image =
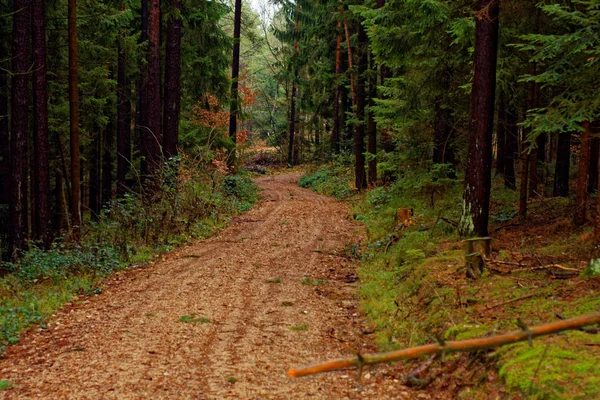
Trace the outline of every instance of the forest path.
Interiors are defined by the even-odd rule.
[[[346,245],[358,239],[362,227],[348,217],[348,208],[342,203],[298,187],[296,183],[300,174],[271,175],[256,180],[262,189],[262,200],[255,208],[236,219],[218,235],[182,248],[143,269],[131,269],[117,274],[106,283],[102,294],[89,298],[82,297],[59,313],[49,324],[48,329],[37,329],[22,336],[22,342],[9,348],[6,358],[0,361],[0,378],[9,380],[14,388],[0,392],[0,398],[91,399],[226,399],[296,399],[307,398],[340,399],[348,398],[375,399],[412,397],[381,367],[366,372],[362,390],[357,389],[354,370],[291,380],[285,375],[288,368],[373,349],[363,331],[363,320],[357,310],[355,265],[341,254]],[[179,321],[185,315],[190,322]]]

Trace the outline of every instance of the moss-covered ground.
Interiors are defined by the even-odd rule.
[[[465,244],[458,235],[455,226],[460,217],[462,188],[460,182],[434,173],[410,174],[386,187],[378,187],[358,196],[345,190],[352,185],[350,173],[334,174],[331,167],[328,172],[321,170],[307,176],[300,182],[321,192],[352,200],[354,216],[365,223],[368,240],[361,246],[360,291],[362,307],[382,351],[431,343],[437,335],[445,339],[460,340],[518,330],[517,318],[530,327],[578,315],[600,311],[600,278],[587,276],[584,272],[593,250],[590,226],[576,227],[571,223],[572,203],[569,199],[547,198],[530,201],[527,220],[520,222],[517,217],[518,193],[503,188],[501,180],[495,180],[492,195],[490,233],[492,237],[492,252],[480,279],[466,279]],[[531,346],[526,342],[478,353],[452,355],[436,361],[425,374],[435,378],[425,390],[451,392],[454,397],[467,399],[496,397],[546,399],[583,399],[600,398],[600,334],[590,331],[572,331],[535,339]],[[408,221],[398,221],[397,214],[401,209],[413,209],[413,217]],[[416,360],[414,367],[425,361]]]

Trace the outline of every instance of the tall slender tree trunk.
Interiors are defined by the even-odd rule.
[[[117,79],[117,196],[121,197],[126,192],[127,188],[126,176],[128,174],[131,162],[131,104],[130,100],[131,92],[128,81],[126,72],[127,68],[127,55],[124,48],[123,43],[125,39],[125,32],[121,31],[119,35],[118,44]]]
[[[357,104],[357,97],[355,79],[355,74],[353,66],[353,57],[350,37],[351,37],[347,21],[344,21],[344,25],[346,42],[347,49],[348,63],[348,69],[350,80],[350,91],[352,103],[352,108],[355,108]]]
[[[101,182],[100,177],[101,173],[100,162],[100,157],[102,146],[102,141],[99,133],[96,133],[93,139],[93,146],[89,163],[90,170],[89,177],[89,207],[92,220],[97,220],[100,213],[101,206],[100,198]]]
[[[49,245],[52,237],[51,226],[50,197],[50,186],[48,116],[48,103],[46,63],[45,0],[34,0],[33,5],[33,73],[34,111],[34,164],[35,168],[32,174],[36,174],[35,178],[36,184],[34,189],[35,197],[35,224],[36,239],[40,239],[45,246]]]
[[[229,158],[229,162],[230,166],[234,166],[236,161],[237,123],[237,115],[239,111],[239,95],[238,91],[239,83],[239,69],[240,47],[241,16],[242,10],[242,0],[235,0],[234,21],[234,40],[232,62],[232,77],[230,107],[229,136],[234,143],[234,147]]]
[[[371,154],[368,163],[368,184],[373,187],[377,185],[377,161],[376,157],[377,151],[377,126],[374,117],[374,113],[373,109],[374,105],[374,99],[377,95],[377,77],[375,73],[371,73],[368,80],[369,89],[368,92],[369,95],[368,104],[367,139],[368,137],[367,152]],[[369,65],[371,72],[376,68],[375,65],[372,54],[368,51]]]
[[[337,23],[336,55],[335,56],[335,78],[336,86],[334,94],[333,113],[332,147],[334,153],[339,153],[340,149],[340,112],[339,107],[341,86],[340,82],[341,64],[341,35],[342,23],[341,16]]]
[[[538,190],[539,178],[538,167],[540,150],[544,150],[539,148],[540,136],[536,137],[536,145],[531,148],[529,159],[530,164],[529,167],[529,197],[531,198],[539,194]],[[538,108],[540,104],[540,92],[539,84],[535,82],[531,82],[530,87],[530,102],[528,105],[529,110]],[[530,67],[531,68],[530,75],[537,75],[537,65],[533,62]]]
[[[150,176],[154,182],[155,175],[161,166],[162,153],[161,149],[162,139],[161,133],[162,125],[161,81],[160,48],[160,30],[161,25],[160,8],[160,0],[149,0],[148,25],[148,52],[147,75],[147,83],[146,87],[148,96],[147,103],[147,128],[143,130],[144,134],[143,145],[144,143],[149,178]]]
[[[140,155],[141,155],[140,170],[142,181],[148,174],[148,169],[147,160],[148,158],[146,141],[148,125],[148,108],[149,102],[148,79],[148,64],[142,64],[140,74],[139,86],[138,90],[139,94],[139,99],[136,132]],[[140,12],[141,22],[140,45],[148,42],[149,18],[149,0],[141,0],[141,8]]]
[[[494,108],[499,22],[499,0],[479,0],[476,17],[474,60],[474,73],[471,100],[471,132],[469,138],[467,167],[465,178],[465,189],[463,199],[463,212],[459,227],[460,235],[467,236],[475,235],[487,236],[488,232],[489,205],[491,185],[492,137],[494,121]]]
[[[108,206],[112,198],[113,168],[114,138],[114,124],[110,121],[104,130],[102,152],[102,181],[101,202],[102,206]]]
[[[581,134],[581,138],[580,153],[578,169],[577,189],[576,196],[576,210],[574,220],[575,225],[581,226],[587,222],[586,212],[587,204],[587,186],[589,170],[590,158],[591,125],[588,121],[587,121],[582,123],[583,130]]]
[[[354,149],[355,171],[355,185],[357,190],[361,191],[365,189],[367,185],[365,166],[365,116],[366,94],[366,83],[365,72],[367,68],[367,36],[361,23],[359,24],[358,31],[358,53],[359,51],[357,72],[358,78],[358,84],[356,90],[356,125],[354,128]]]
[[[15,13],[13,17],[12,76],[11,136],[10,145],[10,190],[11,194],[9,208],[9,221],[11,237],[11,255],[16,256],[24,249],[28,235],[28,196],[27,192],[28,180],[28,113],[30,70],[30,52],[31,20],[32,4],[31,0],[14,0],[14,7]]]
[[[506,140],[508,124],[506,97],[504,93],[501,93],[499,97],[498,112],[498,117],[496,133],[496,175],[500,175],[504,176],[505,170],[505,164]]]
[[[163,152],[166,159],[176,156],[178,152],[177,147],[178,141],[180,110],[181,86],[181,48],[182,22],[181,18],[178,14],[181,10],[181,0],[171,0],[171,10],[173,14],[168,22],[166,51],[165,62],[165,97],[164,120]]]
[[[570,169],[571,147],[571,132],[561,132],[558,137],[556,162],[555,167],[555,174],[553,196],[568,197],[569,193],[569,175]]]
[[[288,152],[288,165],[293,167],[294,163],[294,150],[295,132],[296,110],[296,104],[297,89],[295,81],[292,84],[290,107],[289,135]]]
[[[504,184],[506,188],[516,190],[515,160],[517,156],[517,146],[518,128],[517,124],[518,120],[518,115],[516,111],[509,106],[506,113],[505,139],[504,164]]]
[[[0,204],[8,204],[10,201],[10,191],[5,189],[10,187],[10,145],[9,120],[8,116],[9,110],[8,106],[9,100],[9,96],[8,73],[4,70],[0,70],[0,186],[6,190],[0,190]],[[10,44],[3,39],[0,43],[0,59],[5,60],[11,58],[10,51]],[[0,226],[0,232],[4,232],[8,233],[8,226]]]
[[[77,26],[77,5],[76,0],[68,0],[68,38],[69,60],[69,98],[70,120],[70,138],[71,160],[71,172],[70,205],[72,234],[75,240],[79,240],[80,236],[81,218],[81,202],[80,191],[81,193],[80,166],[79,129],[79,111],[78,72]]]
[[[588,184],[587,191],[589,195],[598,189],[598,170],[600,146],[600,137],[597,136],[593,124],[592,125],[592,131],[590,143],[590,160],[588,178]]]

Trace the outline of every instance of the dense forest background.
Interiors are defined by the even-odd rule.
[[[0,349],[19,340],[19,332],[31,324],[42,322],[75,294],[99,294],[101,280],[118,268],[143,265],[186,241],[210,236],[259,198],[251,176],[268,172],[268,165],[308,170],[299,184],[348,201],[355,217],[366,224],[366,243],[350,244],[344,257],[363,260],[357,277],[362,308],[382,349],[425,343],[438,328],[446,339],[469,338],[512,327],[526,315],[539,324],[562,314],[583,314],[599,311],[598,286],[590,276],[599,275],[600,61],[600,0],[343,0],[337,1],[273,0],[254,9],[244,1],[167,0],[0,0]],[[457,357],[454,370],[475,364],[502,377],[510,390],[532,393],[533,380],[544,361],[548,379],[540,385],[552,396],[581,390],[598,395],[597,343],[578,331],[567,344],[548,338],[556,352],[517,346],[490,356]],[[465,280],[463,239],[493,236],[494,250],[488,255],[484,279],[475,271]],[[438,380],[440,391],[456,384]]]

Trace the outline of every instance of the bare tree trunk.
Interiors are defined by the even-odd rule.
[[[597,136],[594,131],[596,130],[594,125],[592,123],[592,131],[590,143],[590,160],[588,178],[588,183],[587,192],[590,194],[597,190],[598,184],[598,169],[600,146],[600,137]]]
[[[499,21],[499,0],[480,0],[478,4],[476,19],[474,57],[474,70],[473,85],[471,97],[471,132],[469,137],[468,158],[465,179],[465,189],[463,197],[463,212],[459,226],[461,236],[469,236],[473,235],[488,236],[489,200],[490,200],[491,182],[492,141],[494,112]]]
[[[112,156],[114,151],[114,126],[112,122],[109,122],[107,126],[105,127],[102,144],[102,180],[101,203],[102,206],[107,206],[112,199],[113,168],[113,160]]]
[[[89,207],[91,215],[90,217],[93,221],[97,220],[100,213],[100,198],[101,182],[100,177],[101,173],[100,164],[100,157],[102,145],[102,141],[99,133],[95,133],[92,142],[93,146],[89,162],[90,166],[89,181],[88,188],[89,186]]]
[[[574,224],[579,226],[583,225],[587,222],[586,211],[588,194],[587,193],[587,185],[589,169],[590,159],[591,126],[589,121],[587,121],[582,123],[583,130],[581,134],[580,156],[579,160],[576,199],[576,212],[574,218]]]
[[[365,121],[366,85],[365,72],[367,68],[367,36],[361,23],[359,24],[358,31],[358,49],[359,55],[357,72],[358,76],[358,83],[356,93],[356,118],[357,122],[354,128],[354,149],[355,171],[355,185],[357,190],[361,191],[365,189],[367,185],[365,166],[365,145],[364,141],[365,137]]]
[[[10,184],[10,145],[9,120],[8,116],[9,110],[8,106],[9,96],[8,73],[0,69],[0,187],[9,188]],[[8,43],[2,41],[0,44],[0,59],[10,59],[10,49]],[[9,204],[10,191],[3,189],[0,193],[0,204]],[[0,232],[8,232],[7,226],[0,227]]]
[[[555,174],[553,196],[568,197],[569,193],[569,177],[571,153],[571,132],[561,132],[558,137],[557,152],[555,170]]]
[[[35,198],[35,224],[36,239],[40,239],[45,246],[49,246],[52,237],[50,207],[50,188],[48,116],[48,102],[46,66],[45,0],[34,0],[33,7],[33,73],[34,109],[34,171],[36,184],[34,188]]]
[[[517,156],[517,143],[518,129],[517,125],[518,119],[518,115],[516,111],[510,107],[508,107],[506,115],[505,140],[504,163],[504,179],[505,187],[511,189],[515,190],[516,188],[515,160]]]
[[[290,105],[290,113],[289,132],[288,155],[288,165],[293,167],[294,163],[294,149],[295,131],[296,109],[295,103],[296,103],[297,88],[295,82],[293,82],[292,87]]]
[[[117,194],[119,197],[126,193],[127,188],[126,177],[130,167],[131,161],[131,107],[130,98],[131,94],[126,73],[127,65],[127,57],[123,45],[125,38],[125,34],[123,30],[119,35],[118,44],[117,87]]]
[[[335,78],[336,86],[334,95],[333,114],[332,146],[334,153],[339,153],[340,149],[340,121],[339,108],[341,84],[339,83],[341,70],[341,34],[342,22],[340,18],[337,23],[336,55],[335,58]]]
[[[70,206],[73,238],[78,241],[80,237],[81,218],[80,183],[80,159],[79,136],[79,114],[78,69],[77,28],[77,5],[76,0],[68,0],[68,30],[69,64],[69,86],[70,132],[71,164],[71,173]]]
[[[348,70],[350,78],[350,90],[352,102],[352,108],[356,107],[357,103],[357,98],[353,65],[353,59],[351,43],[350,38],[350,34],[348,25],[346,21],[344,21],[344,25],[346,41],[348,57]]]
[[[162,139],[161,133],[162,123],[161,83],[160,60],[160,0],[149,0],[148,27],[148,45],[147,82],[148,104],[147,127],[143,130],[144,134],[143,144],[144,144],[149,178],[150,177],[154,178],[161,165],[162,153],[161,149]]]
[[[497,142],[496,143],[496,175],[500,175],[504,176],[505,172],[505,164],[506,140],[508,125],[508,119],[507,115],[508,113],[505,93],[501,93],[499,97],[498,113],[498,117],[496,133]]]
[[[377,185],[377,161],[376,157],[377,151],[377,126],[374,117],[373,106],[374,108],[374,99],[377,95],[377,90],[376,75],[371,73],[368,80],[369,88],[368,111],[367,134],[368,139],[367,152],[370,153],[370,158],[368,162],[368,184],[373,187]],[[369,54],[369,69],[371,70],[376,69],[372,54]]]
[[[234,40],[232,64],[232,78],[230,111],[229,136],[235,145],[236,143],[237,127],[237,115],[239,111],[239,99],[238,88],[240,48],[241,12],[242,14],[242,0],[235,0],[234,21]],[[230,166],[235,165],[236,153],[236,148],[235,146],[230,156],[229,161]]]
[[[140,169],[140,173],[143,181],[148,174],[148,169],[147,160],[148,156],[145,142],[148,123],[148,106],[149,102],[148,79],[148,64],[142,64],[140,74],[139,86],[138,90],[139,94],[139,99],[136,132],[138,141],[139,151],[141,156]],[[141,0],[141,8],[140,12],[141,22],[140,45],[148,42],[149,16],[149,0]]]
[[[181,90],[181,50],[182,20],[176,13],[181,11],[181,0],[171,0],[171,10],[173,14],[169,20],[167,30],[167,40],[165,62],[165,95],[164,120],[163,153],[166,159],[176,156],[178,152],[177,148],[178,142]]]
[[[529,169],[529,197],[532,198],[539,194],[538,190],[539,178],[538,168],[540,151],[544,151],[539,146],[541,139],[539,134],[536,138],[536,146],[531,149],[529,160],[530,164]],[[539,84],[535,82],[531,82],[530,87],[530,103],[528,106],[529,110],[538,108],[540,104],[540,97]],[[531,63],[531,75],[537,75],[537,67],[535,63]]]
[[[11,237],[11,254],[16,257],[23,248],[24,250],[29,231],[28,226],[28,197],[27,193],[28,179],[28,113],[30,69],[30,52],[31,20],[32,4],[31,0],[14,0],[14,7],[15,13],[13,17],[12,78],[11,134],[10,147],[10,190],[11,194],[9,208],[9,221]]]

